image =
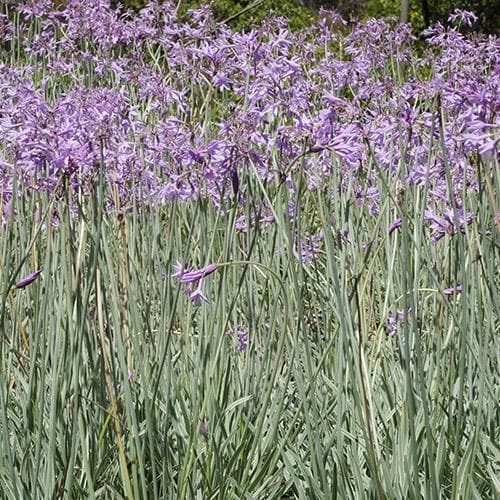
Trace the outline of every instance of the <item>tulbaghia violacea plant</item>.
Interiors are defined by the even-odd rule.
[[[348,23],[336,13],[321,11],[318,22],[295,33],[273,16],[243,33],[215,20],[208,5],[184,13],[178,2],[152,0],[142,9],[127,11],[115,0],[11,0],[0,4],[0,283],[0,343],[1,459],[0,488],[8,498],[92,497],[157,498],[216,497],[227,498],[329,498],[334,490],[348,498],[491,498],[497,483],[489,462],[494,446],[495,340],[497,336],[495,231],[500,228],[497,194],[500,118],[500,38],[468,32],[475,15],[454,10],[449,26],[438,24],[420,33],[392,18]],[[168,279],[163,265],[174,255],[189,255],[189,262],[176,263]],[[27,263],[44,262],[41,268],[17,280]],[[209,303],[216,278],[218,297]],[[206,267],[193,268],[198,258]]]
[[[16,165],[15,171],[28,191],[54,193],[61,178],[67,178],[74,195],[91,195],[102,159],[110,197],[105,207],[135,203],[152,206],[205,198],[222,210],[235,200],[242,206],[245,196],[241,174],[248,171],[266,185],[287,178],[283,185],[293,193],[293,178],[301,168],[306,173],[307,189],[330,189],[340,181],[341,193],[354,190],[357,210],[376,217],[381,207],[379,173],[389,172],[393,182],[429,190],[429,210],[438,204],[440,213],[464,206],[463,191],[475,192],[480,188],[474,161],[477,156],[489,164],[497,159],[499,119],[498,37],[468,36],[439,24],[424,32],[429,48],[422,56],[414,50],[414,37],[409,26],[390,20],[370,20],[347,31],[339,15],[323,13],[319,25],[293,34],[281,20],[270,20],[247,33],[237,33],[221,23],[215,23],[207,7],[192,11],[189,23],[178,18],[173,4],[152,1],[137,14],[112,8],[107,0],[73,0],[61,6],[48,1],[21,3],[18,8],[24,33],[37,21],[37,36],[24,38],[24,56],[14,63],[2,63],[0,75],[0,138],[3,161]],[[451,23],[471,24],[474,15],[457,10],[450,17]],[[428,218],[435,239],[443,234],[436,219]],[[404,67],[430,75],[418,81]],[[0,181],[4,187],[10,183],[13,171],[6,171]],[[68,83],[62,88],[53,84],[64,75]],[[447,235],[460,234],[460,229],[442,228]],[[467,214],[462,223],[468,224],[476,214]],[[370,162],[377,162],[367,178],[366,173]],[[450,193],[446,173],[454,184]],[[44,68],[44,79],[34,78]]]

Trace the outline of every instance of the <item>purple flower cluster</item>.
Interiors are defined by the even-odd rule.
[[[391,336],[395,336],[407,320],[409,315],[412,314],[412,309],[410,308],[407,310],[399,310],[396,312],[389,315],[387,322],[387,327],[388,331]]]
[[[227,333],[229,338],[234,340],[236,345],[236,351],[239,353],[243,353],[248,350],[250,338],[248,330],[244,328],[241,325],[237,325],[230,329],[229,329]]]
[[[247,195],[241,176],[256,174],[265,185],[286,178],[287,189],[294,190],[293,175],[301,168],[309,190],[332,190],[352,193],[356,207],[374,216],[381,210],[379,172],[403,186],[412,186],[428,193],[426,217],[434,240],[460,233],[474,218],[464,207],[464,197],[479,190],[478,164],[493,165],[498,155],[500,120],[500,44],[497,36],[462,35],[458,27],[435,25],[424,32],[429,47],[422,56],[414,50],[414,37],[409,26],[389,20],[368,20],[347,32],[341,17],[324,11],[320,23],[295,34],[289,31],[284,20],[271,19],[247,33],[235,33],[226,25],[214,22],[208,7],[191,11],[190,22],[178,20],[173,3],[152,1],[137,14],[110,7],[108,0],[68,0],[61,8],[49,0],[18,4],[20,24],[14,27],[9,16],[0,15],[0,46],[7,44],[17,32],[20,58],[4,57],[0,69],[0,200],[5,220],[16,179],[25,193],[45,192],[67,200],[76,214],[76,197],[92,193],[101,167],[105,172],[108,209],[123,209],[133,203],[156,205],[207,197],[217,208],[235,200],[242,205]],[[470,25],[475,16],[459,10],[451,15],[449,22]],[[239,219],[241,229],[252,222]],[[193,299],[204,300],[201,290]],[[449,214],[458,210],[458,220]]]
[[[303,264],[308,264],[317,259],[321,252],[321,246],[324,236],[321,230],[317,235],[309,236],[311,237],[301,238],[299,244],[300,255],[300,259]]]
[[[187,271],[182,263],[178,262],[174,266],[174,270],[172,277],[179,280],[182,283],[187,285],[184,291],[191,301],[196,305],[200,305],[203,301],[208,302],[207,298],[204,294],[202,289],[203,279],[210,274],[216,271],[219,267],[217,263],[213,263],[203,268],[191,271]]]

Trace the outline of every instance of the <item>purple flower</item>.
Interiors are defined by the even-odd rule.
[[[200,433],[204,436],[202,437],[208,438],[208,430],[206,422],[203,420],[201,420],[200,423]]]
[[[16,288],[20,289],[25,287],[36,281],[40,274],[42,273],[43,269],[40,269],[26,276],[20,280],[16,283]]]
[[[426,209],[424,216],[426,220],[431,222],[430,226],[432,230],[431,240],[435,243],[441,239],[446,235],[455,236],[459,230],[463,234],[465,231],[465,225],[470,225],[473,219],[471,213],[464,213],[463,208],[457,208],[457,215],[459,227],[457,229],[453,211],[446,208],[442,217],[437,217],[431,209]]]
[[[402,326],[412,312],[412,308],[408,308],[408,310],[400,310],[395,313],[389,315],[387,322],[387,326],[390,336],[394,336],[398,333],[398,329]]]
[[[178,279],[180,282],[188,285],[184,291],[195,305],[199,305],[203,302],[208,302],[207,298],[204,294],[202,288],[203,279],[210,274],[216,271],[219,266],[217,263],[213,263],[203,268],[186,272],[184,265],[178,261],[173,266],[173,272],[171,276],[175,279]]]
[[[309,264],[314,260],[318,259],[321,252],[321,243],[324,236],[322,230],[316,235],[310,236],[306,238],[301,238],[299,242],[300,259],[303,264]]]
[[[222,73],[218,73],[214,76],[213,81],[214,85],[218,88],[224,90],[230,90],[231,88],[231,81],[226,74]]]
[[[249,344],[249,332],[240,325],[236,325],[235,327],[230,329],[227,333],[228,337],[236,339],[236,351],[240,353],[246,352],[248,348]]]
[[[204,294],[202,290],[202,281],[200,281],[197,287],[194,291],[190,288],[189,287],[186,289],[186,293],[187,293],[190,300],[196,305],[200,305],[203,301],[208,303],[208,299],[207,298]]]
[[[172,278],[176,278],[176,279],[181,277],[184,271],[185,267],[186,266],[179,261],[178,261],[174,264],[173,268],[173,272],[174,271],[171,276]]]
[[[249,341],[249,332],[244,330],[240,328],[238,331],[238,343],[237,348],[238,352],[244,352],[248,349]]]
[[[471,27],[476,22],[478,18],[473,12],[459,9],[456,7],[452,14],[449,15],[448,20],[450,24],[457,21],[461,24]]]
[[[183,283],[195,283],[217,270],[219,264],[213,263],[203,268],[188,272],[183,272],[180,276],[180,281]],[[177,266],[177,273],[179,269]]]
[[[402,225],[402,220],[399,218],[397,219],[391,223],[388,229],[388,233],[390,234],[393,232]]]
[[[461,293],[462,289],[461,283],[459,281],[455,287],[447,288],[443,290],[443,294],[447,295],[451,295]]]
[[[389,332],[390,336],[394,336],[397,334],[398,326],[398,318],[397,314],[390,314],[387,321],[387,325]]]
[[[231,179],[233,190],[234,196],[236,197],[238,196],[239,188],[239,179],[238,174],[236,168],[233,168],[231,171]]]

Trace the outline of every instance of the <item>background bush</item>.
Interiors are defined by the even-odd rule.
[[[261,21],[267,16],[270,10],[288,18],[291,29],[300,29],[311,22],[320,8],[333,8],[339,11],[348,19],[352,20],[370,17],[378,17],[399,16],[400,0],[302,0],[227,0],[214,0],[213,5],[217,20],[224,20],[232,18],[231,25],[238,29],[248,29],[251,25]],[[440,0],[436,1],[422,0],[410,0],[410,22],[419,29],[439,21],[445,23],[450,12],[457,8],[473,11],[479,17],[476,29],[489,33],[499,32],[500,20],[497,0]],[[181,12],[208,2],[203,0],[179,0]],[[148,0],[119,0],[122,4],[130,8],[139,9],[146,4]]]

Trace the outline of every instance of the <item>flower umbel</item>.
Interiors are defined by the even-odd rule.
[[[455,8],[453,12],[449,15],[448,20],[449,23],[455,23],[457,22],[466,26],[472,27],[474,23],[479,19],[473,12],[456,8]]]
[[[172,277],[187,285],[184,291],[195,305],[199,305],[203,301],[208,302],[207,298],[204,294],[202,288],[203,279],[210,274],[216,271],[219,266],[217,263],[213,263],[203,268],[195,270],[188,271],[183,264],[178,261],[174,264]]]

